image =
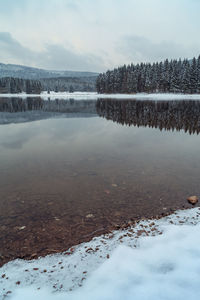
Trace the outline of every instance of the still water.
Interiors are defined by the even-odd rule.
[[[28,258],[64,250],[71,246],[139,218],[160,216],[178,208],[189,207],[186,200],[189,195],[199,195],[200,165],[200,136],[200,101],[147,101],[104,99],[96,101],[66,100],[44,101],[40,98],[21,99],[17,98],[0,98],[0,264],[17,257]]]

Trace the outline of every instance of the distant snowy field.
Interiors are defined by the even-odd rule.
[[[200,218],[200,208],[194,208],[189,210],[180,211],[159,220],[142,220],[128,228],[95,238],[91,241],[70,249],[65,253],[46,256],[37,260],[28,261],[16,260],[9,263],[0,268],[0,296],[2,300],[5,295],[10,295],[9,299],[20,300],[24,299],[35,300],[123,300],[187,300],[195,300],[200,299]]]
[[[29,97],[40,97],[46,100],[51,99],[49,100],[62,99],[70,99],[72,98],[76,100],[95,100],[105,98],[126,99],[157,100],[200,100],[200,94],[192,94],[194,95],[186,94],[158,94],[160,93],[152,94],[147,94],[143,93],[137,94],[98,94],[94,92],[73,92],[75,93],[61,92],[57,93],[52,91],[49,95],[47,92],[44,92],[39,95],[21,93],[19,94],[0,94],[0,97],[20,97],[24,98]]]

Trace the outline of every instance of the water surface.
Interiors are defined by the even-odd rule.
[[[186,200],[189,195],[199,195],[200,154],[199,156],[200,142],[199,134],[200,128],[200,101],[147,101],[103,99],[96,101],[83,101],[67,100],[45,101],[39,98],[19,99],[14,98],[7,99],[3,97],[0,102],[0,169],[0,255],[1,263],[17,257],[28,258],[64,250],[71,246],[123,225],[129,221],[138,219],[142,217],[151,217],[160,216],[176,209],[189,206]]]

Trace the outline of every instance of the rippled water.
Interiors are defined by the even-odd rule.
[[[45,101],[38,99],[0,98],[0,247],[0,258],[2,262],[17,257],[23,257],[27,258],[63,250],[77,243],[89,239],[93,236],[107,231],[132,220],[164,214],[178,208],[189,207],[186,200],[191,194],[199,195],[200,154],[200,139],[198,134],[200,130],[200,101],[147,101],[104,99],[96,101],[88,100],[65,100]]]

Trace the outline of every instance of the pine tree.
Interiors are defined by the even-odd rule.
[[[197,93],[200,93],[200,54],[197,60]]]
[[[135,65],[125,65],[121,67],[110,70],[105,73],[100,74],[97,79],[96,84],[97,92],[102,93],[130,93],[145,92],[149,93],[156,92],[161,92],[168,93],[166,92],[177,93],[200,93],[200,56],[197,58],[199,59],[193,58],[192,62],[186,59],[182,60],[172,60],[169,62],[168,58],[163,62],[150,64],[150,63],[145,64],[143,63]]]
[[[190,93],[192,94],[197,93],[198,87],[198,81],[197,66],[197,62],[196,58],[193,58],[192,63],[190,69]]]

